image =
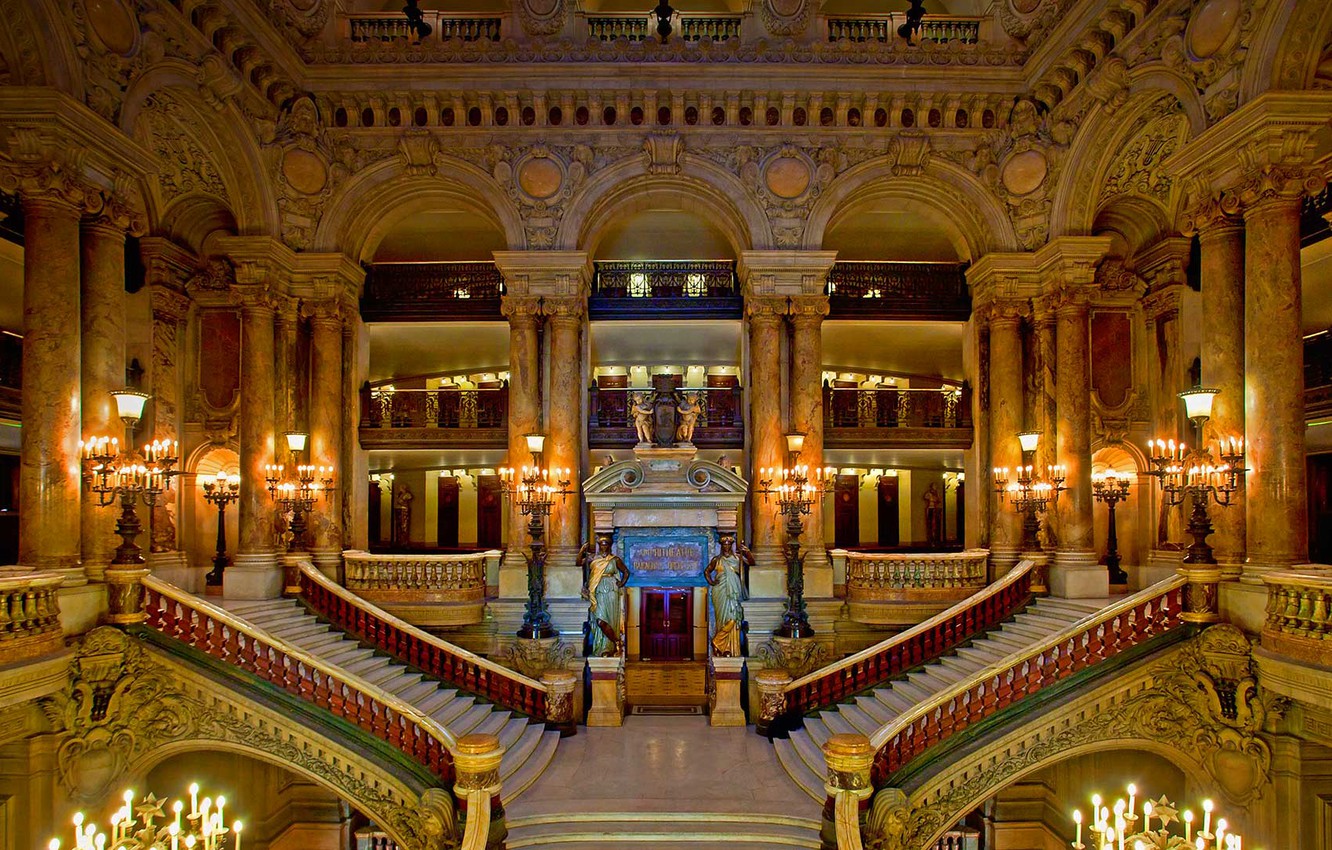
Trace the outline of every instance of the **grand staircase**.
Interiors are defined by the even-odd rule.
[[[813,818],[757,813],[721,813],[689,812],[667,813],[633,812],[599,813],[567,812],[557,814],[511,817],[508,822],[509,834],[506,844],[509,850],[542,847],[558,847],[564,850],[590,850],[618,846],[638,848],[642,850],[701,850],[723,846],[731,850],[768,850],[790,847],[816,849],[821,846],[819,834],[820,821]]]
[[[505,751],[501,764],[502,798],[506,805],[533,784],[550,763],[559,740],[559,732],[546,730],[542,721],[525,717],[482,701],[449,686],[427,678],[317,618],[295,599],[227,603],[228,611],[259,630],[309,653],[327,664],[387,691],[430,717],[458,738],[473,732],[497,734]]]
[[[813,798],[820,801],[825,799],[826,768],[821,746],[831,735],[839,733],[859,733],[868,737],[920,703],[927,702],[964,679],[1002,661],[1010,655],[1064,630],[1076,622],[1100,610],[1105,602],[1047,598],[1039,598],[1012,619],[900,678],[830,708],[805,717],[803,727],[791,731],[789,739],[776,738],[774,743],[780,762],[793,779]]]

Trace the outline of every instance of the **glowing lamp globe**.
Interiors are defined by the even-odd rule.
[[[128,389],[112,392],[111,394],[115,400],[119,417],[126,422],[133,423],[141,420],[146,401],[151,397],[149,393]]]
[[[1022,432],[1017,435],[1022,452],[1027,453],[1036,451],[1038,446],[1041,433],[1040,431],[1029,431]]]
[[[1219,390],[1215,388],[1207,388],[1196,386],[1178,394],[1184,403],[1187,417],[1195,421],[1210,419],[1214,399]]]

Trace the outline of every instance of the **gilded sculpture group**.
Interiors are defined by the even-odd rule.
[[[590,656],[599,657],[624,655],[626,615],[623,590],[631,574],[622,559],[612,552],[612,535],[597,534],[595,553],[590,544],[584,544],[578,556],[578,564],[586,568],[587,582],[582,595],[589,602]],[[719,538],[720,553],[711,559],[704,571],[704,578],[709,586],[709,612],[710,654],[715,657],[734,657],[742,654],[743,601],[747,598],[743,569],[754,564],[752,553],[733,533],[722,533]]]

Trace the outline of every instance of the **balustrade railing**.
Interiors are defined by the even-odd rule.
[[[1063,631],[1022,649],[913,707],[870,737],[875,753],[872,780],[877,788],[932,748],[1025,698],[1052,687],[1089,668],[1184,626],[1183,612],[1185,576],[1177,575],[1074,623]]]
[[[447,787],[454,778],[453,750],[456,744],[453,735],[428,716],[379,687],[333,667],[274,636],[256,630],[229,613],[152,576],[143,577],[145,625],[214,658],[234,666],[352,724],[401,751],[427,769]]]
[[[704,447],[727,447],[743,445],[744,413],[742,386],[726,387],[680,388],[680,394],[694,394],[700,408],[693,439],[694,444]],[[633,445],[637,440],[633,417],[634,395],[640,393],[652,395],[650,388],[603,387],[593,384],[589,389],[588,423],[589,427],[589,444],[593,447],[610,447]]]
[[[496,550],[470,554],[383,554],[360,551],[344,551],[345,586],[362,598],[381,606],[389,613],[420,627],[434,628],[467,625],[481,622],[484,616],[487,569],[489,564],[498,562],[503,553]]]
[[[846,594],[850,618],[857,622],[885,625],[902,625],[914,623],[982,589],[986,585],[988,566],[988,550],[970,550],[950,553],[878,554],[846,552]]]
[[[456,38],[466,42],[479,41],[500,41],[502,33],[502,18],[491,16],[470,16],[422,10],[422,21],[432,28],[427,38],[432,39],[448,40]],[[377,13],[344,13],[343,18],[345,36],[353,42],[406,40],[416,40],[418,36],[402,13],[381,12]]]
[[[798,715],[826,708],[867,690],[951,651],[976,635],[994,628],[1026,607],[1032,598],[1034,562],[1024,560],[998,581],[927,620],[899,634],[795,680],[784,688],[786,712]]]
[[[0,655],[7,663],[28,660],[57,652],[64,646],[59,616],[58,592],[64,579],[59,573],[30,571],[21,568],[0,568]]]
[[[356,850],[397,850],[398,846],[388,834],[376,828],[371,827],[357,830],[354,836]]]
[[[319,616],[371,646],[432,677],[504,708],[545,721],[553,721],[547,714],[547,688],[542,683],[517,673],[438,638],[387,612],[331,581],[307,562],[301,562],[294,567],[300,573],[294,577],[300,589],[300,598]]]
[[[971,312],[970,292],[965,279],[965,265],[956,263],[846,261],[835,263],[828,276],[827,291],[830,298],[830,317],[911,318],[965,321]]]
[[[492,262],[431,262],[427,263],[382,263],[370,265],[367,269],[361,312],[366,321],[449,320],[488,318],[500,319],[500,303],[504,288],[503,275]]]
[[[924,389],[895,387],[883,384],[872,388],[824,386],[824,420],[826,429],[887,429],[924,428],[969,430],[972,426],[970,391],[965,387],[953,387]]]
[[[655,26],[650,27],[646,14],[609,14],[586,17],[589,37],[595,40],[609,42],[624,39],[633,42],[641,42],[649,37],[656,38]],[[742,18],[738,16],[726,16],[681,14],[678,37],[687,42],[696,42],[705,39],[716,41],[739,38]]]
[[[980,831],[972,829],[949,830],[932,845],[932,850],[980,850]]]
[[[1266,618],[1262,633],[1262,644],[1265,649],[1307,663],[1327,665],[1332,653],[1332,570],[1322,571],[1283,571],[1264,574],[1268,595]]]
[[[831,16],[826,19],[829,42],[873,42],[886,43],[896,38],[901,39],[897,29],[906,21],[903,13],[886,13],[877,15],[845,16]],[[924,41],[947,42],[955,40],[965,43],[976,43],[980,37],[982,18],[970,16],[927,15],[923,20],[916,38]]]
[[[507,427],[508,387],[466,389],[451,387],[436,389],[392,388],[381,386],[364,386],[361,392],[362,428],[432,428],[461,430],[474,429],[498,429]]]

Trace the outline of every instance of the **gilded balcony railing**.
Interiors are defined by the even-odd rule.
[[[978,634],[994,628],[1026,607],[1031,600],[1036,566],[1032,561],[1023,561],[1001,579],[931,618],[899,634],[795,680],[783,687],[785,713],[799,715],[823,709],[868,690],[955,649]]]
[[[288,567],[298,573],[288,577],[288,587],[299,587],[300,598],[319,616],[365,643],[434,678],[507,709],[551,723],[565,723],[568,718],[548,716],[548,693],[545,685],[447,642],[414,626],[331,581],[309,563],[302,561]],[[552,710],[563,712],[563,702]]]
[[[589,308],[590,318],[637,318],[663,320],[697,317],[716,318],[740,318],[743,304],[733,261],[674,260],[670,261],[604,261],[596,263]]]
[[[454,320],[501,319],[500,302],[504,287],[503,276],[493,262],[429,262],[425,263],[375,263],[367,268],[361,311],[366,321]]]
[[[650,28],[646,13],[589,15],[586,19],[589,37],[598,41],[608,42],[624,39],[633,42],[645,41],[649,36],[656,38],[655,27]],[[681,14],[678,37],[687,42],[696,42],[706,39],[717,41],[739,38],[742,18],[737,16]]]
[[[914,770],[918,759],[937,746],[950,743],[959,733],[1019,702],[1051,688],[1089,668],[1126,653],[1168,633],[1184,634],[1184,591],[1188,579],[1179,574],[1078,621],[1062,631],[1019,650],[920,703],[875,732],[870,739],[875,752],[873,775],[874,787],[882,787],[891,775],[893,783],[902,782],[899,771]]]
[[[497,563],[502,554],[497,550],[470,554],[381,554],[359,551],[344,551],[345,587],[362,598],[382,607],[385,611],[417,626],[428,628],[467,625],[481,622],[484,614],[487,568],[490,563]]]
[[[1264,574],[1263,578],[1268,590],[1267,614],[1262,633],[1262,645],[1268,651],[1307,663],[1327,665],[1332,653],[1332,570],[1322,571],[1284,571]]]
[[[24,661],[55,653],[64,647],[59,615],[58,591],[64,579],[59,573],[30,571],[20,567],[0,568],[0,655],[7,663]]]
[[[422,10],[423,22],[432,28],[428,39],[450,40],[455,38],[466,42],[479,41],[499,41],[502,36],[502,18],[483,15],[461,15]],[[381,12],[377,13],[343,13],[344,36],[353,42],[409,40],[415,40],[419,37],[402,13]]]
[[[886,43],[895,39],[902,39],[897,30],[905,21],[904,13],[886,13],[877,15],[829,16],[826,21],[829,42],[873,42]],[[980,37],[983,18],[971,16],[931,15],[923,19],[917,40],[940,42],[959,41],[965,43],[976,43]]]
[[[680,394],[695,394],[700,409],[693,438],[694,445],[706,448],[742,448],[744,440],[744,420],[743,387],[720,387],[680,388]],[[634,395],[640,393],[651,395],[653,391],[649,388],[603,387],[594,384],[589,388],[588,411],[589,445],[594,448],[630,447],[637,442],[632,410]]]
[[[149,575],[143,577],[145,625],[212,657],[236,667],[350,723],[408,755],[447,786],[454,780],[454,736],[438,723],[394,695],[347,672],[335,668],[279,638],[257,630],[222,609]]]
[[[504,428],[507,424],[508,386],[466,389],[454,387],[435,389],[411,388],[393,388],[389,385],[373,386],[362,387],[362,428],[414,428],[468,430]]]
[[[824,386],[824,406],[825,446],[860,447],[871,444],[910,446],[969,445],[973,438],[970,389],[964,385],[939,388],[902,388],[882,384],[868,388]]]
[[[971,309],[970,294],[965,277],[966,264],[919,262],[844,261],[835,263],[828,276],[827,291],[830,298],[830,318],[906,318],[963,321],[968,320]]]
[[[850,619],[861,623],[903,625],[917,623],[961,599],[965,599],[983,588],[987,581],[988,550],[970,550],[953,553],[886,554],[846,552],[846,591]]]

